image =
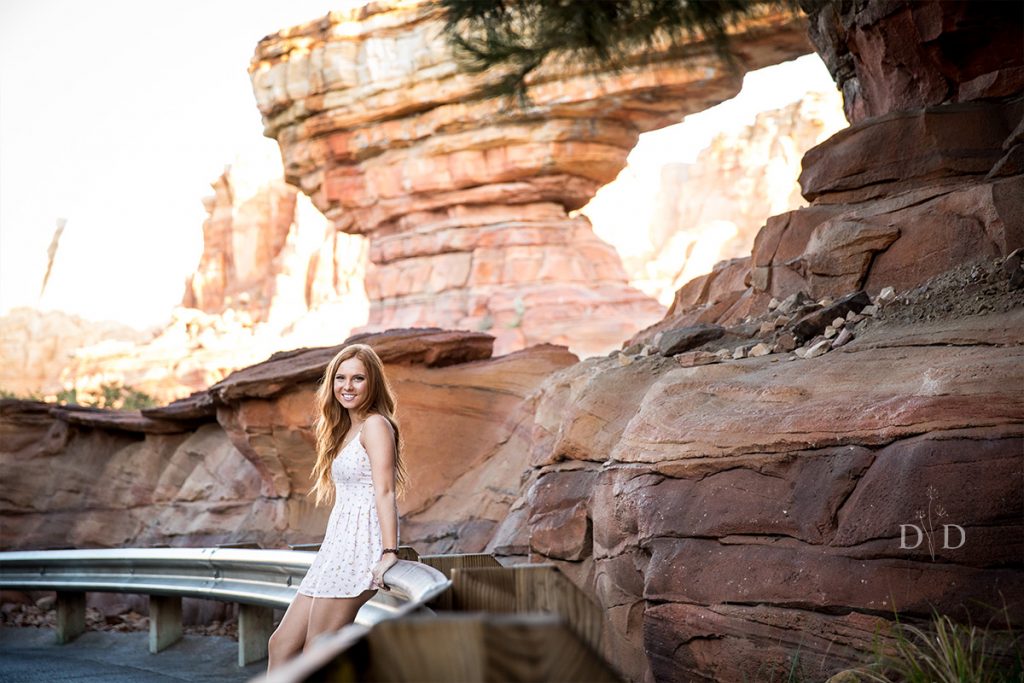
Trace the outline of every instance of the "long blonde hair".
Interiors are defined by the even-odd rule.
[[[313,484],[308,495],[315,495],[316,505],[332,499],[336,492],[331,476],[331,466],[340,449],[351,426],[349,411],[342,406],[334,395],[334,377],[341,363],[354,357],[362,362],[367,372],[366,400],[361,408],[362,412],[383,415],[392,426],[395,439],[395,463],[396,489],[399,496],[403,492],[407,477],[400,453],[402,443],[395,413],[396,402],[393,391],[384,373],[383,363],[373,349],[365,344],[352,344],[343,348],[328,364],[316,394],[316,402],[319,413],[314,423],[316,442],[316,460],[312,473]]]

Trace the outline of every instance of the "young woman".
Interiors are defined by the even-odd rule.
[[[397,561],[398,531],[396,492],[405,479],[400,457],[400,434],[394,417],[395,399],[384,374],[382,362],[371,347],[357,343],[343,348],[329,363],[316,397],[320,412],[315,424],[317,457],[312,474],[316,504],[335,499],[321,547],[269,644],[268,672],[311,644],[317,635],[353,623],[360,607],[380,588],[385,588],[384,573]]]

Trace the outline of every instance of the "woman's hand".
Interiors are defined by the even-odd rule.
[[[387,570],[397,563],[397,558],[393,553],[388,553],[383,555],[381,559],[375,565],[372,570],[373,586],[387,591],[391,588],[385,583],[383,577]]]

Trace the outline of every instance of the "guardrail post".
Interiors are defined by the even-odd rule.
[[[169,596],[149,595],[149,617],[150,621],[149,638],[149,652],[155,654],[165,649],[182,638],[183,631],[182,622],[182,598],[178,596]]]
[[[65,644],[74,640],[85,630],[86,596],[85,592],[64,592],[58,591],[56,600],[57,606],[57,626],[56,635],[58,644]]]
[[[269,638],[273,630],[273,620],[274,612],[272,608],[252,605],[240,604],[238,622],[238,664],[242,667],[267,657]]]

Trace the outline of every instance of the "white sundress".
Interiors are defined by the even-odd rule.
[[[361,444],[361,427],[354,437],[337,455],[331,465],[331,473],[335,488],[335,501],[320,548],[297,591],[310,597],[355,597],[367,590],[381,588],[373,581],[372,569],[380,559],[383,547],[368,453]]]

